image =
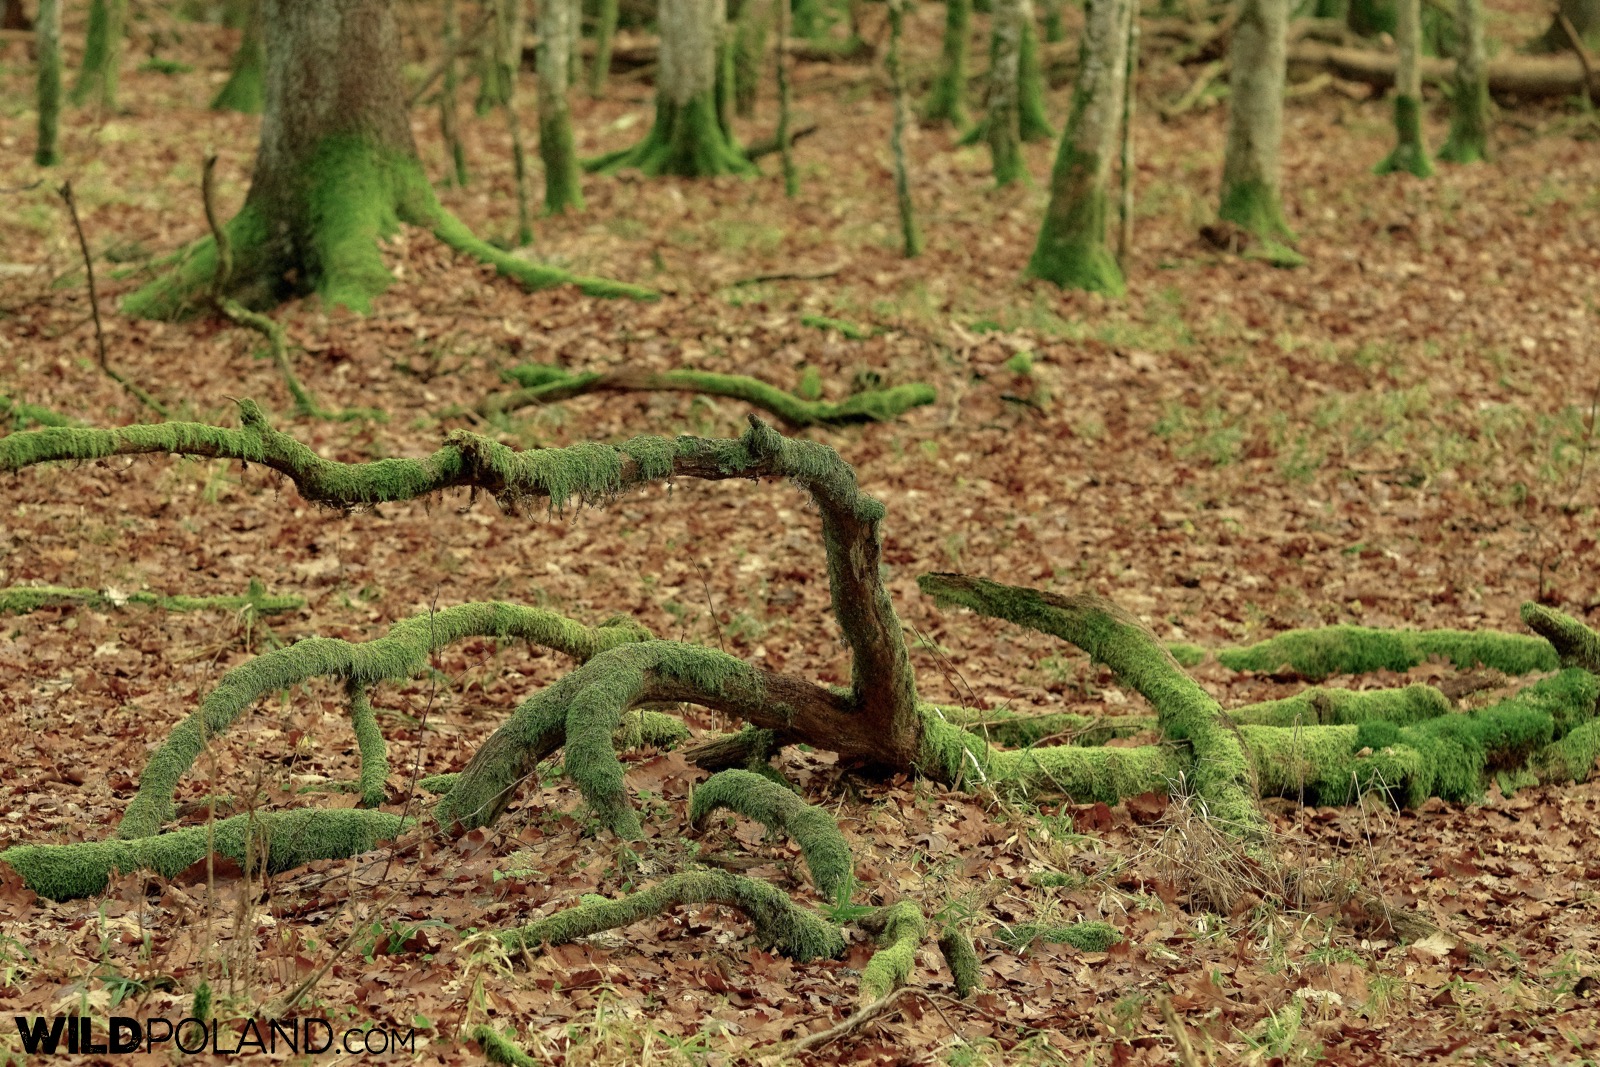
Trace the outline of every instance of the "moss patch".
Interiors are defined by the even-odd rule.
[[[1293,630],[1248,647],[1219,651],[1216,658],[1229,669],[1271,672],[1287,669],[1315,682],[1336,674],[1358,674],[1381,670],[1405,671],[1433,657],[1445,658],[1459,668],[1487,667],[1514,675],[1559,669],[1560,664],[1555,651],[1546,640],[1524,635],[1490,632],[1382,630],[1346,625],[1306,630]]]

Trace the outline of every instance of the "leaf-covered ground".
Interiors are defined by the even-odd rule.
[[[1195,73],[1154,59],[1143,77],[1131,295],[1120,303],[1016,282],[1041,215],[1052,145],[1028,146],[1032,185],[994,192],[984,150],[955,148],[950,130],[918,130],[910,146],[927,254],[900,260],[888,169],[889,102],[879,70],[865,65],[801,65],[797,105],[823,128],[798,148],[802,192],[788,202],[778,180],[586,179],[587,212],[539,222],[536,256],[661,289],[658,304],[595,301],[565,289],[528,296],[415,232],[386,246],[398,282],[365,319],[299,303],[280,310],[303,381],[329,406],[384,409],[387,423],[297,420],[259,337],[212,316],[176,325],[125,320],[112,309],[161,255],[206,231],[198,193],[201,157],[215,147],[225,211],[247,188],[256,120],[206,111],[235,40],[145,6],[133,24],[119,114],[69,113],[59,174],[34,169],[26,42],[0,37],[0,392],[97,425],[148,415],[98,369],[79,254],[55,186],[71,176],[97,263],[112,363],[188,419],[231,423],[234,397],[255,397],[326,457],[420,456],[463,425],[529,448],[656,433],[738,434],[741,405],[674,394],[592,395],[484,427],[468,412],[514,363],[744,372],[790,388],[815,367],[833,399],[866,380],[931,382],[940,401],[888,426],[808,432],[839,449],[888,508],[886,561],[926,698],[1016,709],[1117,713],[1139,699],[1053,640],[934,606],[916,593],[917,573],[952,569],[1115,598],[1166,637],[1217,647],[1319,623],[1516,629],[1518,603],[1535,596],[1598,621],[1595,280],[1600,264],[1600,165],[1592,121],[1563,106],[1503,111],[1499,161],[1420,180],[1370,174],[1392,139],[1388,106],[1340,86],[1295,98],[1286,117],[1285,179],[1306,268],[1287,272],[1215,252],[1195,236],[1215,202],[1225,118],[1219,106],[1162,125],[1154,104],[1180,95]],[[970,920],[988,989],[958,1003],[930,943],[914,980],[929,992],[816,1055],[878,1063],[1172,1063],[1164,996],[1211,1062],[1582,1062],[1600,1042],[1599,782],[1411,811],[1272,808],[1286,859],[1364,884],[1439,921],[1447,935],[1404,947],[1325,908],[1219,910],[1202,896],[1191,816],[1150,798],[1124,808],[1032,806],[841,774],[826,755],[792,752],[780,767],[839,819],[857,852],[863,900],[918,899],[927,913]],[[811,893],[796,852],[744,822],[690,835],[684,812],[697,772],[674,752],[630,758],[649,839],[630,851],[592,828],[559,775],[528,789],[495,830],[307,868],[246,891],[239,875],[118,881],[103,899],[55,905],[0,885],[0,1004],[13,1011],[181,1016],[204,978],[228,1013],[245,1013],[325,966],[308,1007],[417,1033],[425,1061],[473,1062],[466,1024],[515,1025],[525,1046],[554,1063],[730,1063],[848,1015],[867,944],[838,961],[799,966],[756,950],[735,914],[697,907],[506,968],[470,937],[599,892],[612,895],[695,856]],[[706,642],[770,667],[840,684],[849,668],[828,609],[816,517],[787,485],[681,483],[575,515],[513,519],[465,496],[344,516],[316,509],[260,469],[159,458],[24,472],[3,480],[0,583],[237,595],[253,578],[308,605],[268,622],[277,641],[315,634],[362,639],[429,607],[496,598],[552,607],[588,622],[626,611],[662,635]],[[0,635],[0,844],[82,841],[109,834],[153,745],[268,634],[223,614],[165,614],[55,608],[4,620]],[[414,777],[458,768],[515,703],[565,669],[557,655],[477,640],[440,653],[432,677],[380,689],[375,702],[391,744],[393,809],[425,803]],[[178,799],[258,793],[262,805],[351,804],[354,797],[302,789],[355,778],[356,751],[335,685],[286,693],[249,713],[184,783]],[[485,236],[514,230],[508,133],[494,114],[464,123],[474,182],[443,198]],[[649,81],[620,75],[606,101],[573,100],[581,152],[620,148],[647,128]],[[1023,923],[1107,919],[1125,936],[1110,953],[1016,942]],[[1225,706],[1292,693],[1294,679],[1234,675],[1209,661],[1195,673]],[[926,4],[911,18],[913,73],[931,70],[942,10]],[[1543,29],[1543,10],[1494,4],[1490,33],[1511,42]],[[444,173],[435,113],[419,108],[414,125],[430,173]],[[1358,687],[1451,677],[1431,664],[1403,676],[1333,680]],[[802,321],[819,314],[863,327],[860,341]],[[420,73],[433,37],[413,24],[406,47]],[[768,134],[776,115],[766,99],[746,137]],[[1430,144],[1444,138],[1442,102],[1427,117]]]

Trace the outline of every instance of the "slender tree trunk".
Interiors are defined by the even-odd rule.
[[[1065,0],[1042,0],[1044,40],[1049,43],[1057,43],[1066,39],[1064,22],[1062,12]]]
[[[1421,97],[1420,54],[1421,8],[1420,0],[1396,0],[1396,40],[1398,64],[1394,108],[1397,137],[1396,148],[1374,169],[1381,174],[1404,170],[1419,177],[1431,177],[1433,168],[1423,141],[1421,126]]]
[[[597,99],[603,96],[610,67],[613,41],[618,19],[618,0],[598,0],[598,7],[595,34],[596,47],[594,60],[589,72],[589,94]]]
[[[584,0],[569,0],[572,6],[570,39],[571,43],[567,84],[569,89],[586,81],[583,60]]]
[[[1288,0],[1240,0],[1239,17],[1234,31],[1230,55],[1229,121],[1222,180],[1220,218],[1233,222],[1265,242],[1294,239],[1281,209],[1281,150]]]
[[[574,31],[572,3],[568,0],[539,0],[539,148],[545,171],[545,202],[548,213],[559,214],[570,208],[581,211],[584,207],[568,102],[569,77],[568,63]]]
[[[783,175],[786,195],[791,198],[798,195],[798,179],[793,160],[793,148],[790,135],[791,109],[790,87],[788,77],[788,10],[786,0],[778,0],[777,44],[775,62],[779,110],[777,136],[779,145],[781,170]]]
[[[754,116],[764,64],[769,23],[775,10],[781,26],[787,19],[787,7],[772,0],[744,0],[740,7],[736,21],[734,49],[734,110],[739,117],[749,118]],[[779,50],[784,47],[780,37]]]
[[[475,105],[476,113],[483,116],[496,107],[503,106],[509,97],[522,54],[522,10],[520,5],[498,4],[495,8],[494,25],[489,29],[495,38],[485,51],[480,71],[480,86]]]
[[[509,66],[510,77],[505,86],[505,100],[503,109],[511,142],[518,219],[517,242],[519,246],[530,245],[533,239],[531,203],[527,170],[527,159],[518,110],[517,90],[520,64],[515,61],[507,62],[507,58],[496,53],[495,60],[498,65]],[[523,0],[492,0],[502,8],[509,8],[509,20],[520,27],[524,19]],[[571,188],[577,199],[574,206],[581,208],[581,197],[575,182]],[[565,71],[562,72],[561,104],[565,108]],[[569,157],[571,153],[570,122],[567,127]],[[497,37],[495,47],[502,47],[503,40]],[[552,0],[564,4],[566,0]]]
[[[706,176],[720,174],[750,174],[756,171],[729,135],[719,111],[719,56],[728,56],[723,50],[724,0],[661,0],[658,14],[661,36],[654,125],[643,141],[633,147],[589,162],[588,168],[605,173],[633,166],[650,175]]]
[[[1117,249],[1117,260],[1125,278],[1128,272],[1128,259],[1131,251],[1134,201],[1134,121],[1136,105],[1136,90],[1140,40],[1139,14],[1140,10],[1139,0],[1130,0],[1131,7],[1128,23],[1128,42],[1126,50],[1126,69],[1121,127],[1121,155],[1119,171],[1121,189]]]
[[[464,147],[459,136],[458,121],[458,79],[459,18],[456,0],[443,0],[442,29],[444,64],[439,102],[441,132],[450,161],[449,177],[456,185],[465,186],[469,179]]]
[[[887,64],[894,101],[894,115],[891,139],[897,201],[901,226],[903,256],[914,259],[920,252],[922,243],[916,222],[910,190],[908,169],[904,145],[905,132],[908,122],[908,110],[901,66],[901,48],[903,13],[902,0],[888,0],[890,36]]]
[[[1018,90],[1022,36],[1022,5],[1020,0],[995,0],[992,22],[993,50],[986,124],[986,140],[991,151],[992,168],[996,184],[1002,187],[1016,182],[1024,173],[1018,128]]]
[[[85,49],[79,75],[72,92],[71,103],[80,107],[98,93],[98,105],[107,111],[115,110],[126,0],[90,0],[88,24],[85,41]]]
[[[929,122],[946,121],[960,129],[969,125],[965,99],[967,75],[966,71],[972,0],[946,0],[946,21],[940,70],[924,109],[924,119]]]
[[[1556,15],[1544,35],[1533,42],[1533,50],[1550,53],[1572,50],[1572,44],[1560,20],[1564,15],[1587,46],[1592,49],[1600,48],[1600,0],[1560,0]]]
[[[1125,282],[1107,243],[1110,168],[1116,149],[1123,106],[1131,0],[1091,0],[1080,51],[1080,62],[1069,121],[1060,146],[1051,181],[1050,198],[1036,246],[1026,271],[1027,276],[1048,280],[1062,287],[1121,294]]]
[[[38,110],[37,139],[35,159],[39,166],[51,166],[59,162],[58,145],[59,114],[61,101],[60,0],[40,0],[35,27],[38,58],[37,86],[36,91]]]
[[[264,98],[263,77],[264,57],[260,0],[251,0],[242,6],[242,38],[232,60],[230,76],[211,103],[212,110],[230,110],[248,114],[258,114],[263,110]]]
[[[1455,70],[1451,122],[1448,138],[1437,156],[1443,161],[1463,164],[1488,159],[1491,122],[1486,49],[1484,35],[1484,18],[1482,0],[1458,0],[1458,52]]]
[[[1018,121],[1019,135],[1024,142],[1047,141],[1056,135],[1049,121],[1045,101],[1045,85],[1039,58],[1038,39],[1033,0],[1019,0],[1021,26],[1020,39],[1018,99]]]

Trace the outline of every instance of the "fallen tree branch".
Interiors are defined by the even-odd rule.
[[[1581,59],[1573,52],[1545,56],[1525,55],[1504,55],[1493,58],[1487,64],[1488,85],[1492,93],[1525,97],[1561,96],[1584,90],[1590,85]],[[1353,48],[1333,46],[1305,39],[1289,48],[1288,65],[1325,70],[1344,80],[1360,82],[1379,88],[1390,88],[1395,82],[1398,60],[1395,54]],[[1454,70],[1454,61],[1435,57],[1420,57],[1419,63],[1423,80],[1440,81],[1450,79]]]
[[[731,769],[719,772],[693,790],[689,819],[695,830],[703,830],[712,812],[724,807],[761,823],[772,832],[783,831],[793,838],[801,848],[817,892],[827,901],[847,900],[853,880],[853,861],[849,847],[834,820],[825,810],[805,803],[794,792],[756,773],[747,770]]]
[[[0,589],[0,613],[23,614],[54,606],[79,606],[99,610],[117,609],[129,604],[144,605],[172,612],[185,612],[205,610],[250,611],[258,615],[276,614],[304,607],[304,598],[295,595],[268,596],[258,583],[253,582],[244,596],[168,596],[146,591],[124,593],[108,588],[104,590],[50,586],[17,586]]]

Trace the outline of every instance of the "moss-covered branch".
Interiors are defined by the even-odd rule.
[[[6,421],[9,429],[18,430],[26,428],[30,423],[41,427],[69,427],[77,425],[76,421],[46,407],[24,402],[0,393],[0,418]]]
[[[572,372],[546,365],[523,365],[504,372],[506,377],[519,385],[518,389],[490,395],[478,407],[480,414],[492,417],[530,405],[551,403],[594,392],[640,391],[688,392],[737,400],[768,411],[792,428],[893,420],[909,409],[933,403],[937,397],[931,386],[919,383],[865,391],[838,402],[806,399],[751,377],[690,370],[655,372],[628,370],[609,372]]]
[[[54,900],[73,899],[102,893],[112,874],[147,870],[169,879],[207,856],[210,848],[244,866],[254,866],[265,850],[267,873],[279,873],[316,860],[345,858],[365,852],[398,835],[405,826],[400,816],[375,811],[305,809],[234,817],[216,822],[211,828],[203,825],[154,836],[63,845],[18,845],[0,853],[0,861],[10,865],[36,893]]]
[[[927,923],[919,906],[913,900],[903,900],[860,920],[862,926],[877,937],[880,948],[871,958],[861,974],[859,998],[863,1004],[870,1004],[888,995],[908,981],[913,971],[917,951],[927,934]]]
[[[1050,943],[1069,944],[1084,952],[1104,952],[1121,940],[1121,936],[1111,924],[1101,921],[1082,921],[1064,925],[1030,922],[1013,926],[1001,934],[1001,940],[1012,947],[1020,949],[1040,940]]]
[[[693,870],[669,876],[649,887],[616,900],[594,899],[529,924],[498,935],[508,950],[537,949],[547,944],[560,944],[607,930],[626,926],[679,905],[715,903],[741,910],[755,926],[758,942],[800,962],[839,956],[846,946],[839,930],[820,916],[795,904],[782,892],[764,883],[718,870]]]
[[[1359,691],[1340,689],[1310,688],[1286,698],[1231,709],[1228,714],[1238,724],[1290,727],[1310,725],[1344,725],[1376,720],[1408,725],[1451,713],[1454,707],[1445,695],[1431,686],[1415,684],[1403,688]]]
[[[343,678],[354,690],[380,681],[409,678],[427,667],[430,654],[442,647],[469,637],[488,636],[526,639],[583,660],[621,643],[640,641],[649,634],[630,620],[617,618],[592,629],[552,612],[502,603],[471,603],[417,616],[394,624],[386,636],[359,644],[330,638],[312,638],[263,654],[228,672],[195,712],[173,729],[141,775],[139,791],[127,809],[117,834],[125,839],[151,836],[172,815],[172,794],[210,738],[222,733],[260,697],[318,677]],[[377,767],[363,771],[363,796],[381,798],[382,778]],[[365,695],[353,705],[359,739],[364,731],[362,716]],[[370,737],[361,742],[362,757],[381,756],[381,744],[369,745]]]
[[[540,1067],[539,1062],[533,1059],[513,1042],[484,1023],[472,1028],[471,1036],[478,1044],[489,1062],[509,1067]]]
[[[1192,749],[1194,786],[1214,818],[1248,841],[1264,838],[1266,824],[1257,806],[1254,769],[1235,726],[1214,700],[1180,669],[1172,657],[1140,622],[1110,602],[1090,594],[1068,597],[957,574],[927,574],[918,578],[923,593],[1068,640],[1110,668],[1122,682],[1143,695],[1156,710],[1163,734],[1169,741],[1189,743]]]
[[[981,965],[971,939],[955,923],[945,926],[939,940],[939,945],[951,974],[958,997],[964,998],[981,986]]]
[[[1520,612],[1523,622],[1551,644],[1562,667],[1577,667],[1600,675],[1600,635],[1573,617],[1534,602],[1527,602],[1522,607]]]
[[[258,583],[252,582],[248,592],[241,596],[167,596],[147,591],[122,593],[112,589],[101,590],[50,586],[19,586],[0,589],[0,613],[23,614],[54,606],[79,606],[99,610],[110,610],[133,604],[174,612],[184,612],[208,610],[249,611],[256,615],[276,614],[304,607],[304,598],[291,595],[269,596]]]
[[[1435,657],[1446,659],[1462,670],[1480,666],[1515,675],[1554,670],[1560,666],[1555,650],[1543,639],[1519,634],[1446,630],[1418,631],[1388,630],[1344,625],[1314,629],[1289,631],[1253,645],[1217,652],[1217,659],[1230,670],[1272,672],[1288,669],[1314,682],[1336,674],[1358,674],[1382,670],[1405,671]]]
[[[847,900],[853,880],[853,859],[848,845],[833,818],[823,809],[807,804],[791,791],[759,774],[747,770],[730,769],[718,773],[695,789],[691,800],[690,819],[696,829],[703,829],[711,812],[724,807],[759,822],[773,832],[785,832],[800,845],[818,893],[829,901]]]

